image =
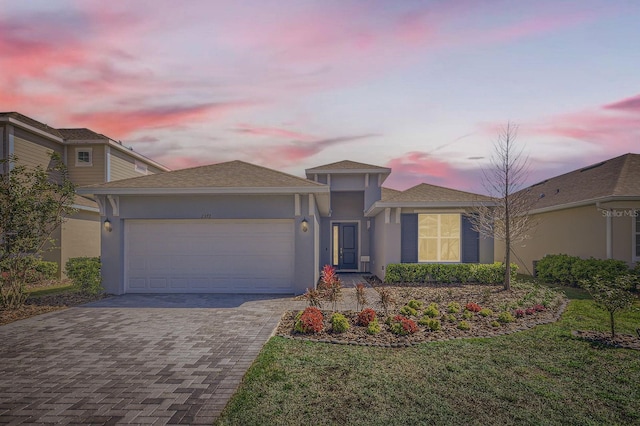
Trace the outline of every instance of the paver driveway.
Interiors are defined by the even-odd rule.
[[[242,377],[274,330],[283,311],[298,306],[291,299],[259,296],[217,295],[123,295],[86,305],[27,319],[0,327],[0,423],[152,424],[212,424],[239,384]]]

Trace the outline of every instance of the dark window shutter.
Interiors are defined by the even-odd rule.
[[[462,263],[479,263],[479,236],[478,232],[472,229],[472,224],[468,216],[462,214],[462,240],[461,244],[462,248]]]
[[[418,259],[418,214],[401,214],[401,263],[417,263]]]

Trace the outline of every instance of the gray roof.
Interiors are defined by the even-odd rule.
[[[555,177],[546,180],[531,186],[523,190],[528,192],[534,199],[533,209],[549,208],[569,204],[611,197],[640,197],[640,154],[634,154],[630,153],[601,162]]]
[[[397,195],[401,193],[402,191],[384,187],[382,187],[381,190],[381,201],[386,201]]]
[[[97,133],[87,128],[69,128],[67,129],[58,129],[61,134],[65,140],[102,140],[109,139],[107,136]]]
[[[399,193],[388,199],[383,199],[384,202],[401,203],[418,203],[423,202],[427,203],[450,202],[463,202],[486,201],[492,201],[492,198],[482,195],[443,187],[424,183],[422,183]]]
[[[41,130],[50,134],[57,137],[62,138],[61,134],[58,130],[38,121],[17,112],[0,112],[0,117],[5,117],[14,119],[34,128]]]
[[[117,189],[134,189],[138,188],[155,189],[229,188],[318,188],[327,187],[325,185],[264,167],[236,160],[222,163],[178,170],[116,181],[98,185],[94,185],[84,188]]]
[[[319,172],[338,171],[348,171],[365,170],[370,171],[375,170],[384,173],[390,173],[391,170],[388,168],[356,162],[348,160],[345,160],[337,162],[328,164],[308,169],[306,169],[306,174]]]

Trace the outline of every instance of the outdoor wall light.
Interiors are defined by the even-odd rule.
[[[112,230],[112,226],[110,221],[107,217],[104,222],[104,228],[107,232],[111,232]]]
[[[301,227],[302,231],[306,233],[308,230],[309,229],[308,222],[305,217],[301,222]]]

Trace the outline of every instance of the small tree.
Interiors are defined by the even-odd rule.
[[[365,289],[365,285],[362,283],[358,283],[355,288],[356,298],[356,311],[359,311],[364,308],[365,304],[367,303],[367,299]]]
[[[337,303],[342,297],[342,284],[334,267],[328,264],[323,267],[321,274],[321,279],[319,287],[325,296],[332,304],[332,309],[337,311]]]
[[[75,211],[72,207],[75,191],[74,185],[69,181],[66,168],[58,154],[53,153],[48,167],[39,166],[29,169],[23,165],[17,164],[17,158],[13,156],[0,162],[0,167],[3,172],[0,176],[0,268],[2,272],[0,276],[0,306],[7,308],[18,308],[26,301],[25,281],[29,270],[33,267],[47,245],[53,246],[52,234],[61,224],[67,216]]]
[[[535,225],[528,214],[535,201],[526,190],[522,190],[528,176],[528,158],[523,156],[522,151],[516,145],[517,127],[509,122],[498,134],[497,140],[494,145],[494,153],[491,158],[491,168],[483,171],[483,177],[482,182],[485,189],[493,199],[495,205],[488,205],[484,203],[478,203],[471,209],[470,219],[473,229],[485,237],[504,242],[505,247],[504,272],[504,290],[510,290],[511,286],[511,255],[513,244],[528,238],[528,231]]]
[[[615,319],[614,314],[619,311],[631,307],[634,301],[635,297],[630,291],[636,283],[637,277],[630,275],[621,275],[609,281],[605,280],[598,276],[593,277],[591,280],[583,280],[582,285],[590,293],[597,305],[609,312],[611,332],[611,337],[615,339]]]

